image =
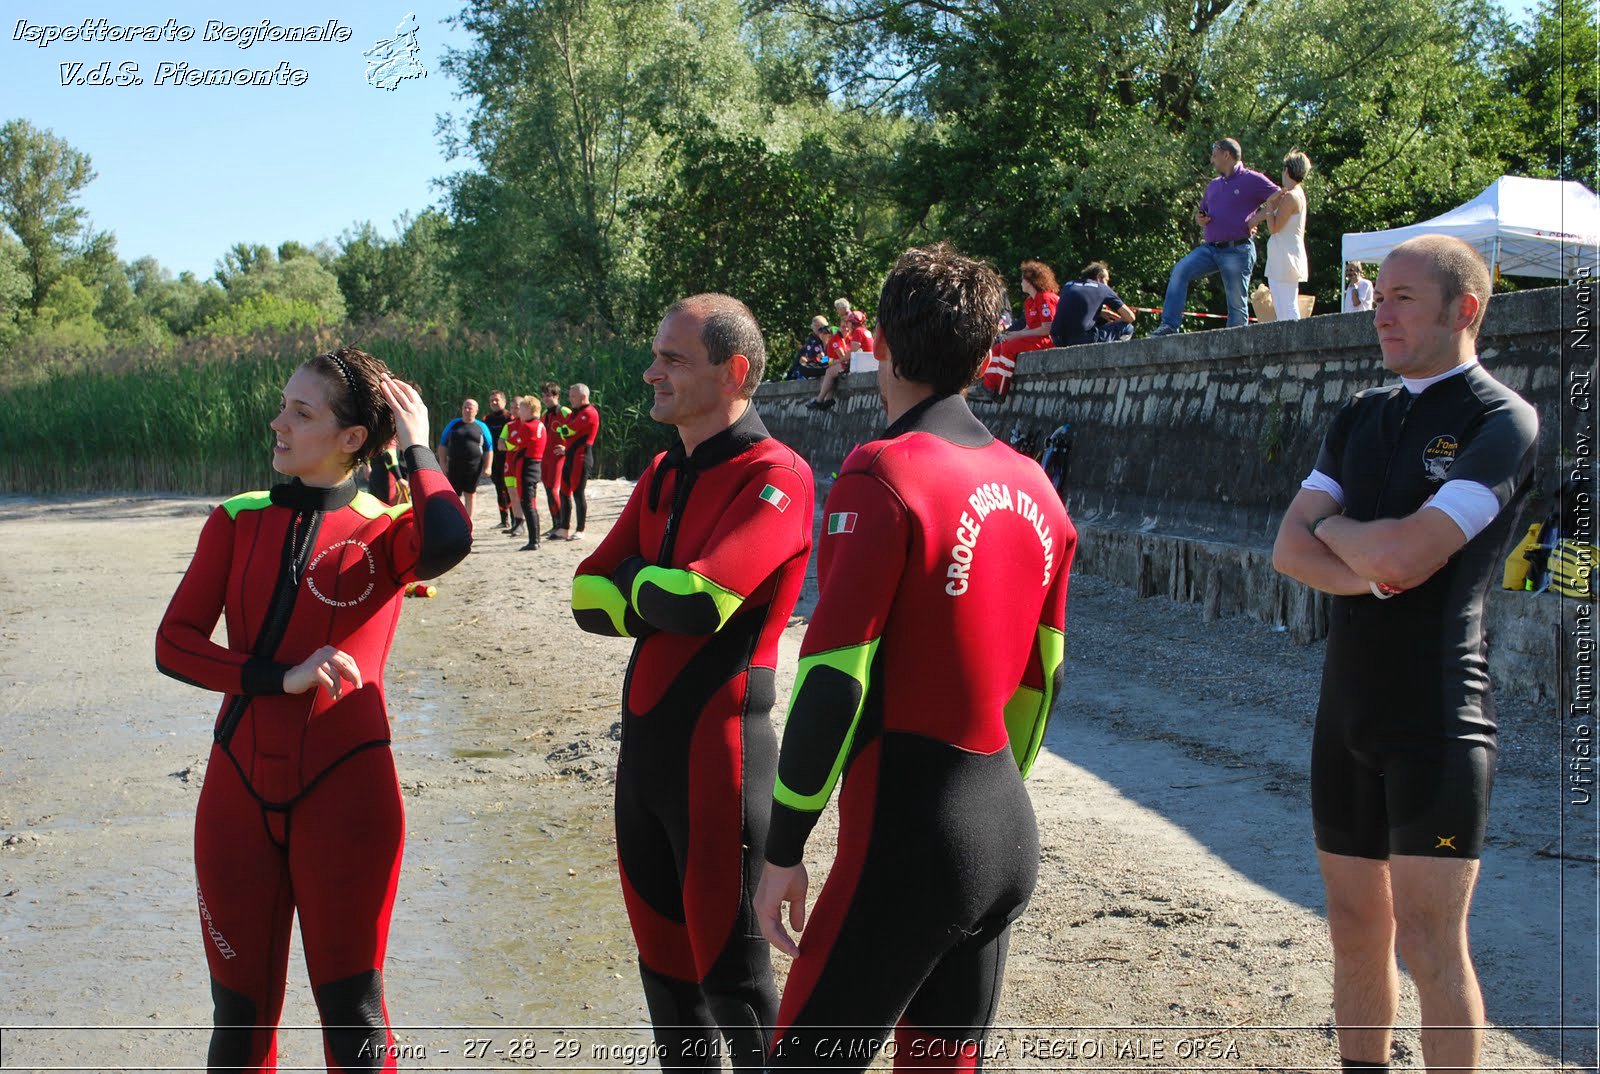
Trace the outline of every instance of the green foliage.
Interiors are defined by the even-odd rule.
[[[259,292],[236,301],[201,325],[200,331],[217,336],[245,337],[257,332],[316,326],[326,322],[315,302]]]
[[[89,158],[47,130],[40,130],[20,118],[0,126],[0,218],[26,250],[25,267],[30,283],[29,309],[37,313],[53,283],[61,275],[67,254],[83,228],[84,210],[72,203],[77,193],[95,177]]]
[[[1536,10],[1530,28],[1519,35],[1516,46],[1509,50],[1504,80],[1519,108],[1526,139],[1505,148],[1525,173],[1575,179],[1595,188],[1600,177],[1600,75],[1600,14],[1595,0],[1543,0]]]
[[[432,209],[412,220],[407,214],[398,221],[396,240],[384,239],[369,221],[340,238],[340,249],[332,265],[351,320],[358,322],[397,314],[425,322],[448,322],[455,312],[455,284],[445,270],[454,248],[446,217]]]
[[[744,13],[738,0],[639,0],[626,4],[571,0],[472,0],[458,22],[477,38],[472,48],[449,54],[444,65],[476,103],[459,134],[459,147],[471,149],[484,170],[459,174],[449,181],[449,201],[456,242],[452,267],[469,321],[524,331],[553,318],[602,332],[643,330],[656,311],[639,307],[640,283],[647,275],[640,248],[650,224],[632,208],[672,183],[670,146],[683,131],[713,130],[733,135],[772,131],[780,138],[799,139],[762,92],[769,87],[784,100],[812,110],[820,90],[823,50],[811,48],[809,67],[799,66],[806,44],[786,33],[782,16],[761,14],[744,33]]]
[[[770,353],[769,376],[781,376],[812,316],[827,311],[827,295],[844,278],[850,264],[861,257],[846,206],[831,179],[840,162],[824,145],[813,141],[790,153],[771,153],[759,139],[699,133],[685,136],[670,150],[671,162],[664,170],[675,177],[660,193],[638,204],[654,221],[645,241],[645,261],[649,265],[645,307],[660,310],[678,297],[705,291],[725,291],[748,303],[764,330]]]
[[[554,337],[512,346],[470,331],[417,328],[386,320],[343,334],[305,327],[256,333],[244,340],[209,335],[181,343],[170,359],[155,361],[129,350],[98,366],[14,376],[0,393],[0,491],[50,493],[113,489],[222,495],[272,484],[270,422],[283,384],[302,360],[349,342],[381,357],[401,376],[419,384],[430,409],[431,434],[435,438],[467,394],[481,398],[493,386],[518,394],[536,394],[543,379],[588,383],[605,419],[596,454],[601,476],[636,476],[654,453],[667,446],[670,430],[648,419],[648,393],[639,375],[650,361],[646,347]]]

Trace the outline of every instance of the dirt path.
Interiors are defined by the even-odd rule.
[[[989,1067],[1330,1069],[1334,1063],[1329,959],[1303,779],[1319,655],[1244,619],[1202,625],[1195,610],[1080,579],[1069,610],[1068,686],[1031,784],[1044,846],[1039,890],[1013,938],[1010,973]],[[570,623],[564,600],[584,543],[519,554],[479,504],[479,547],[431,599],[408,602],[387,678],[410,831],[387,968],[389,1010],[410,1069],[636,1067],[646,1022],[615,877],[609,815],[616,710],[627,643],[582,635]],[[0,1027],[0,1068],[189,1069],[202,1060],[210,1000],[194,905],[190,837],[216,699],[154,673],[153,630],[188,559],[209,504],[185,499],[102,499],[69,503],[0,498],[0,843]],[[1594,1064],[1594,1032],[1522,1027],[1593,1024],[1595,1005],[1595,865],[1537,856],[1557,837],[1561,744],[1530,714],[1511,714],[1472,935],[1491,1015],[1488,1067],[1543,1070]],[[280,1052],[284,1069],[321,1067],[315,1011],[295,952]],[[615,518],[629,486],[605,481],[590,487],[597,532]],[[788,632],[778,694],[786,698],[801,629]],[[813,876],[825,873],[832,814],[812,843]],[[1419,1063],[1415,1028],[1400,1032],[1400,1063]],[[1419,1020],[1408,984],[1401,1021]]]

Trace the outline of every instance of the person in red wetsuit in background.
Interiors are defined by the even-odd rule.
[[[653,388],[652,419],[676,427],[680,442],[651,462],[607,536],[578,567],[572,590],[573,617],[588,633],[637,638],[625,681],[615,800],[617,862],[663,1071],[717,1071],[726,1055],[736,1070],[761,1070],[778,1006],[768,951],[749,906],[762,857],[777,748],[771,722],[778,643],[800,591],[811,544],[814,493],[810,468],[796,453],[768,435],[751,398],[762,380],[766,352],[760,327],[746,306],[727,295],[705,294],[677,301],[659,325],[645,379]]]
[[[987,351],[1004,298],[1004,284],[990,267],[941,244],[904,253],[885,281],[878,308],[878,386],[891,424],[882,438],[854,449],[828,495],[819,553],[819,597],[803,643],[779,761],[764,868],[753,910],[772,944],[797,957],[787,978],[768,1069],[865,1069],[892,1028],[897,1039],[895,1069],[974,1070],[998,1005],[1010,925],[1023,911],[1036,881],[1040,843],[1024,781],[1043,740],[1046,721],[1061,685],[1064,617],[1076,531],[1041,468],[989,434],[961,397]],[[808,923],[804,844],[842,774],[837,854]],[[804,930],[798,949],[782,923],[785,902],[791,927]]]
[[[553,381],[547,381],[541,386],[543,411],[540,419],[546,431],[540,473],[551,515],[552,529],[544,536],[554,539],[560,528],[565,498],[562,482],[562,459],[566,450],[561,431],[570,408],[561,403],[561,386]]]
[[[565,497],[555,539],[579,540],[583,536],[587,514],[586,481],[594,467],[592,450],[600,430],[600,412],[590,401],[589,386],[576,382],[568,388],[571,410],[562,421],[564,452],[562,462],[562,486]]]
[[[517,536],[526,520],[527,540],[521,550],[537,550],[540,542],[536,487],[540,482],[542,462],[546,439],[545,425],[540,419],[541,403],[536,397],[519,395],[514,402],[515,419],[507,425],[504,436],[508,449],[506,464],[506,482],[511,499],[514,523],[507,536]]]
[[[384,696],[383,672],[408,582],[441,576],[470,551],[471,529],[464,508],[428,446],[427,410],[415,389],[391,376],[381,361],[351,347],[309,360],[289,378],[273,428],[276,438],[272,466],[289,480],[266,491],[237,495],[214,510],[202,529],[195,555],[159,626],[155,650],[158,669],[174,678],[224,695],[196,818],[195,846],[198,906],[211,979],[215,1023],[207,1060],[211,1069],[274,1068],[277,1027],[285,992],[291,921],[298,914],[309,975],[324,1028],[324,1047],[329,1069],[394,1069],[394,1048],[383,997],[383,963],[402,853],[404,821]],[[389,507],[357,487],[350,474],[358,461],[378,451],[393,434],[408,468],[412,503]],[[227,622],[226,644],[211,641],[219,615]]]
[[[1052,268],[1034,259],[1021,262],[1022,288],[1026,296],[1024,306],[1024,328],[1002,334],[993,347],[982,376],[982,386],[997,399],[1005,397],[1014,374],[1017,355],[1033,350],[1046,349],[1056,346],[1049,336],[1059,301],[1059,287]]]

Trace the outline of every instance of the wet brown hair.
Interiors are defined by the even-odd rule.
[[[330,407],[341,428],[360,426],[366,430],[366,438],[352,455],[352,465],[373,457],[396,435],[394,416],[379,389],[381,377],[391,372],[383,361],[356,348],[346,347],[318,356],[304,363],[304,367],[318,373],[328,382]]]

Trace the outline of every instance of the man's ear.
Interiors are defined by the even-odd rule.
[[[741,392],[750,369],[750,362],[746,355],[735,353],[723,364],[727,374],[730,378],[732,391],[735,395]]]
[[[1468,327],[1477,316],[1482,302],[1476,295],[1465,293],[1459,298],[1456,314],[1456,321],[1454,327],[1458,332]]]

